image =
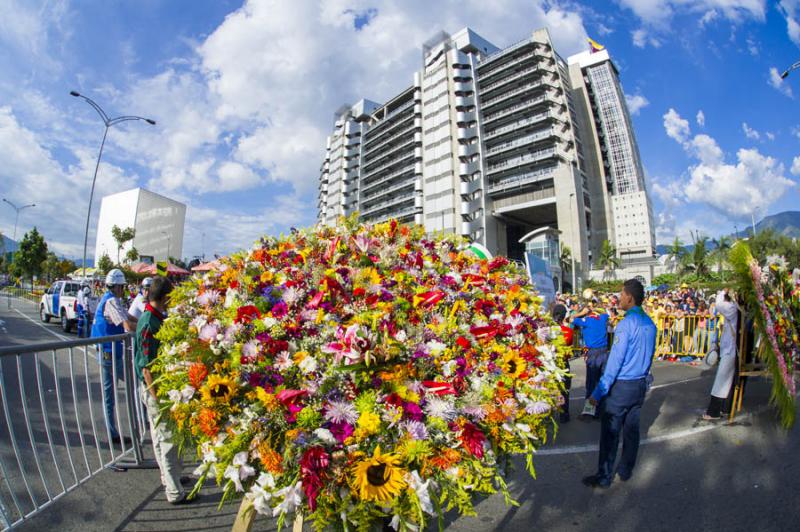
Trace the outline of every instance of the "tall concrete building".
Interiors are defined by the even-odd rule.
[[[186,205],[166,197],[141,188],[136,188],[130,190],[103,197],[100,209],[95,250],[95,265],[105,253],[114,261],[117,262],[117,245],[112,236],[112,229],[114,225],[122,229],[133,227],[135,231],[135,239],[127,243],[119,252],[120,260],[124,261],[125,254],[134,246],[142,258],[157,261],[166,261],[168,256],[180,258],[182,254]]]
[[[605,153],[613,119],[596,110],[601,81],[584,80],[584,70],[572,67],[555,51],[547,29],[536,30],[530,37],[502,50],[467,28],[451,36],[443,33],[424,43],[422,68],[413,74],[413,84],[384,105],[366,100],[338,109],[321,170],[319,202],[319,222],[333,224],[338,216],[358,212],[364,221],[380,221],[393,218],[424,225],[428,231],[456,232],[485,245],[491,252],[522,260],[526,250],[546,259],[560,285],[560,248],[568,245],[576,261],[576,272],[587,273],[605,238],[616,244],[613,198],[621,191],[643,194],[645,211],[625,212],[634,201],[619,201],[620,223],[650,217],[638,153],[616,73],[606,53],[618,106],[627,126],[628,156],[633,152],[634,177],[606,164]],[[629,192],[628,180],[642,187]]]

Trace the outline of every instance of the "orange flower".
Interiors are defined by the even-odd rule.
[[[218,433],[219,429],[216,422],[217,418],[217,414],[214,410],[207,408],[203,408],[199,413],[197,417],[197,426],[204,434],[211,438],[213,438]]]
[[[267,471],[274,474],[281,474],[283,471],[282,463],[283,457],[276,451],[272,448],[268,442],[262,442],[258,447],[259,458],[262,464]]]
[[[460,452],[449,448],[444,450],[439,454],[431,458],[430,459],[430,463],[434,466],[442,470],[447,470],[460,461],[461,457]]]
[[[195,362],[189,367],[188,374],[189,381],[192,387],[198,390],[202,387],[204,381],[208,374],[208,371],[205,365],[201,362]]]

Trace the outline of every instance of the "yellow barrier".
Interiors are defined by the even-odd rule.
[[[658,331],[657,335],[655,356],[663,358],[688,356],[697,357],[703,357],[710,352],[717,349],[716,343],[720,333],[722,320],[721,316],[686,315],[680,316],[673,316],[659,316],[655,321]]]

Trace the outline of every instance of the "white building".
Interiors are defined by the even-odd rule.
[[[182,252],[186,206],[179,202],[141,188],[138,188],[103,197],[99,215],[95,253],[95,265],[102,255],[107,254],[113,261],[117,262],[117,245],[112,236],[112,229],[114,225],[124,229],[130,227],[135,228],[135,237],[133,241],[126,244],[119,253],[120,261],[124,261],[125,254],[134,246],[142,258],[151,258],[155,261],[164,261],[169,256],[178,258],[182,257]]]
[[[530,37],[501,50],[467,27],[452,36],[442,33],[423,44],[423,68],[413,74],[413,84],[383,105],[365,99],[337,111],[320,176],[319,222],[330,224],[339,216],[357,212],[364,221],[379,221],[392,218],[424,225],[428,231],[456,232],[484,245],[493,253],[522,261],[525,251],[548,249],[547,258],[553,271],[559,271],[559,249],[567,245],[575,258],[578,281],[588,275],[605,239],[616,245],[621,256],[647,260],[654,255],[652,214],[633,132],[618,77],[607,54],[570,65],[555,51],[547,29],[535,30]]]

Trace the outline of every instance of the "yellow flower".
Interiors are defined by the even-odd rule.
[[[201,390],[204,401],[209,402],[230,402],[236,392],[237,386],[235,381],[230,377],[213,374],[208,377],[206,385]]]
[[[526,361],[519,356],[517,352],[513,351],[508,351],[503,357],[501,366],[504,373],[510,377],[517,379],[526,369],[527,365]]]
[[[267,410],[271,410],[278,407],[279,403],[274,394],[271,394],[267,392],[260,386],[255,389],[256,397],[263,405]]]
[[[354,489],[361,500],[370,501],[387,502],[399,495],[406,486],[404,479],[405,470],[401,466],[399,455],[388,453],[383,455],[377,446],[372,457],[360,461],[355,464],[353,470],[354,479],[352,479]]]
[[[359,429],[367,435],[377,433],[379,430],[381,421],[379,416],[371,412],[363,412],[359,417],[357,424],[358,429]]]
[[[273,273],[270,271],[265,271],[261,274],[260,278],[261,282],[268,282],[272,281],[273,277]]]

